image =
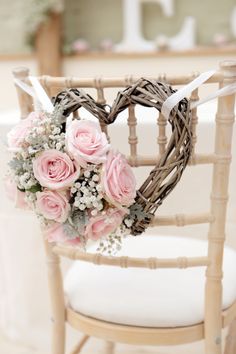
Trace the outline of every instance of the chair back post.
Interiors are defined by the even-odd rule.
[[[19,103],[21,118],[22,119],[26,118],[31,111],[32,113],[33,107],[33,101],[31,97],[17,85],[15,85],[16,87],[17,94]],[[29,74],[29,69],[24,67],[20,67],[16,68],[12,71],[14,78],[20,80],[24,82],[27,81]]]
[[[206,274],[205,319],[205,342],[207,354],[222,354],[221,338],[222,322],[221,310],[222,302],[222,265],[224,248],[226,215],[228,195],[228,191],[229,171],[231,159],[231,151],[234,117],[235,95],[233,94],[228,96],[218,98],[218,105],[216,117],[215,146],[215,161],[213,169],[213,174],[211,198],[211,213],[213,216],[213,220],[210,224],[208,237],[209,241],[208,246],[208,256],[210,260],[210,264],[207,268]],[[220,83],[220,88],[228,85],[236,81],[236,61],[225,61],[221,63],[220,68],[223,74],[223,79]]]
[[[64,354],[65,352],[65,305],[63,285],[62,274],[60,264],[60,257],[53,252],[53,248],[56,244],[50,243],[46,240],[44,240],[47,261],[49,290],[51,303],[52,319],[51,317],[52,325],[52,340],[51,345],[52,349],[51,354]]]

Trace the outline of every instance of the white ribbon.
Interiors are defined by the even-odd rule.
[[[28,94],[34,98],[36,98],[36,95],[32,87],[28,85],[23,81],[19,79],[16,79],[15,77],[14,82],[15,84]]]
[[[29,79],[35,91],[37,99],[38,99],[45,111],[52,113],[54,108],[54,107],[50,99],[45,91],[37,78],[32,76],[29,76]]]
[[[30,86],[23,81],[19,79],[14,79],[14,83],[18,86],[24,91],[31,96],[32,96],[35,101],[36,107],[41,110],[51,113],[53,112],[54,107],[50,99],[43,88],[39,81],[36,77],[29,76],[29,79],[32,85],[33,86]]]
[[[232,84],[226,86],[207,96],[206,97],[199,100],[195,102],[192,102],[191,106],[191,109],[196,108],[197,106],[207,102],[218,97],[221,97],[229,95],[236,93],[236,83],[232,83]]]
[[[162,114],[167,120],[169,116],[171,111],[180,101],[194,90],[197,88],[211,77],[213,76],[213,74],[217,71],[213,70],[210,70],[212,71],[208,71],[201,74],[196,78],[188,84],[181,88],[165,100],[162,106],[161,114]]]

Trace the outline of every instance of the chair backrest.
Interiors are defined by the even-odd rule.
[[[122,257],[108,257],[96,254],[86,254],[73,249],[60,246],[54,248],[55,252],[73,259],[81,259],[99,264],[153,268],[162,267],[182,267],[207,266],[206,279],[206,316],[210,322],[221,322],[220,314],[222,293],[222,264],[225,236],[226,212],[228,196],[228,187],[234,114],[235,100],[235,94],[226,96],[218,98],[215,131],[215,149],[211,153],[199,154],[196,150],[198,114],[196,107],[192,112],[192,119],[193,151],[189,162],[189,166],[200,164],[212,164],[213,172],[211,196],[211,206],[209,211],[190,215],[186,214],[155,217],[151,226],[161,225],[165,226],[172,225],[181,226],[205,223],[209,223],[208,244],[208,256],[190,258],[184,257],[173,259],[160,259],[152,258],[146,259]],[[122,78],[95,78],[87,79],[71,77],[55,77],[43,76],[38,78],[49,96],[66,88],[87,88],[96,90],[97,102],[106,103],[105,94],[108,88],[117,89],[123,88],[135,82],[138,78],[130,76]],[[157,140],[159,152],[154,151],[152,156],[140,156],[137,149],[138,141],[136,129],[137,123],[134,106],[128,107],[127,122],[129,130],[128,141],[130,148],[128,159],[131,165],[135,167],[142,166],[155,166],[158,157],[164,153],[167,142],[166,120],[160,113],[157,119],[158,133]],[[210,84],[218,84],[220,88],[236,82],[236,62],[226,61],[220,64],[220,69],[205,83]],[[158,76],[154,79],[176,86],[184,85],[194,79],[198,74],[182,76]],[[17,87],[22,119],[32,110],[32,99],[24,92]],[[28,83],[28,69],[18,69],[14,71],[14,76]],[[192,102],[199,99],[199,90],[195,89],[189,98]],[[101,128],[109,136],[109,128],[103,123]],[[74,115],[80,114],[75,111]]]

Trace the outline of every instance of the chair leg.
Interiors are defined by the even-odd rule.
[[[51,354],[65,354],[65,309],[63,287],[62,276],[60,266],[60,260],[58,256],[53,253],[52,249],[53,245],[48,243],[45,239],[45,247],[47,258],[48,271],[49,289],[51,299],[52,323],[52,341],[51,343],[52,347]]]
[[[224,354],[235,354],[236,352],[236,319],[234,319],[234,320],[231,324],[229,328],[228,334],[226,339],[225,350]]]
[[[55,324],[55,323],[53,324],[52,333],[52,339],[51,344],[52,354],[65,354],[65,327],[63,323],[61,322],[62,323]],[[52,320],[53,322],[55,321],[53,320]]]
[[[51,344],[52,348],[52,354],[65,354],[65,324],[63,316],[59,311],[58,314],[52,320],[52,340]]]
[[[104,354],[114,354],[115,344],[114,342],[107,341],[106,343],[105,350]]]
[[[85,335],[84,335],[82,339],[80,341],[73,349],[71,353],[72,354],[77,354],[81,353],[81,351],[87,342],[90,337],[91,336]]]

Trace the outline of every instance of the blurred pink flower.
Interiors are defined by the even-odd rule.
[[[87,41],[84,39],[77,39],[77,40],[73,42],[72,47],[73,51],[78,52],[78,53],[81,52],[85,52],[89,50],[90,48],[88,41]]]
[[[7,137],[8,144],[9,148],[19,148],[24,140],[27,136],[34,125],[34,121],[38,120],[39,119],[43,119],[44,117],[43,113],[33,112],[31,112],[26,119],[21,119],[19,123],[8,132]]]
[[[70,245],[82,245],[82,243],[79,235],[75,238],[71,238],[70,240],[69,236],[64,232],[63,224],[62,224],[55,222],[48,227],[43,230],[43,232],[47,240],[50,242],[66,243]]]
[[[25,193],[20,191],[17,187],[16,183],[15,183],[11,177],[12,176],[7,176],[4,181],[5,188],[6,194],[9,199],[15,203],[15,207],[18,208],[23,209],[27,209],[29,210],[30,208],[28,204],[25,200]]]
[[[108,38],[104,38],[100,43],[100,48],[104,51],[112,51],[114,46],[114,44],[112,40],[113,39]]]
[[[95,241],[114,232],[117,228],[122,222],[124,214],[123,212],[117,209],[113,208],[107,210],[104,214],[102,213],[94,217],[91,217],[87,226],[86,227],[85,232],[85,236],[90,239],[95,240]]]

